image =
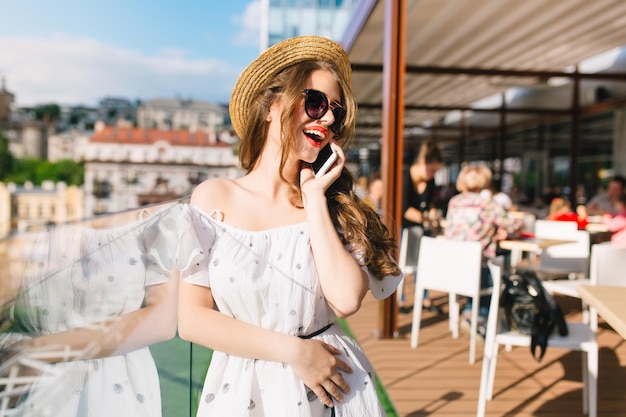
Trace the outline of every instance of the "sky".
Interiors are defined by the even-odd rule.
[[[0,2],[0,76],[5,79],[7,89],[15,95],[15,104],[19,107],[50,103],[95,106],[103,97],[121,97],[132,101],[175,97],[227,104],[230,93],[239,74],[259,53],[260,0],[87,0],[7,0]]]

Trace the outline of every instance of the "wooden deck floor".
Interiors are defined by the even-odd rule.
[[[411,349],[409,342],[410,337],[411,315],[399,315],[399,337],[394,339],[380,339],[376,335],[380,303],[368,296],[360,312],[346,321],[368,356],[400,417],[435,416],[448,417],[475,416],[476,412],[482,361],[482,344],[477,347],[476,364],[469,365],[469,337],[464,335],[455,340],[448,329],[447,310],[447,295],[431,293],[431,297],[444,308],[445,315],[423,312],[419,347]],[[549,347],[541,364],[535,361],[527,348],[514,348],[509,352],[503,351],[498,358],[493,400],[487,403],[487,416],[531,416],[572,417],[583,416],[582,409],[581,354]],[[598,338],[599,346],[598,417],[626,417],[626,342],[601,320]],[[581,320],[579,300],[558,297],[557,301],[564,309],[568,320]]]

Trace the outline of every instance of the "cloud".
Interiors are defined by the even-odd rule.
[[[131,99],[139,98],[143,100],[161,97],[180,97],[226,103],[240,70],[223,61],[215,59],[193,59],[188,51],[177,49],[166,49],[154,55],[148,55],[116,46],[90,38],[79,37],[57,34],[45,37],[0,37],[0,75],[6,78],[8,89],[15,94],[17,106],[24,106],[52,102],[62,104],[79,104],[94,105],[104,96],[119,96]]]
[[[252,46],[259,47],[259,42],[262,10],[261,8],[261,0],[257,0],[248,4],[243,14],[241,15],[235,15],[231,18],[233,23],[240,31],[234,36],[234,44],[241,46]]]

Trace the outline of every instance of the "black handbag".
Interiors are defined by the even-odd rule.
[[[509,329],[531,336],[530,350],[532,355],[537,361],[541,361],[545,353],[550,335],[556,327],[560,336],[568,336],[568,330],[562,310],[553,297],[544,287],[541,281],[533,271],[522,271],[517,274],[511,275],[506,282],[501,298],[501,306],[504,310],[507,324]]]

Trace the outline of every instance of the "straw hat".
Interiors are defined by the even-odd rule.
[[[231,95],[229,106],[231,121],[236,133],[240,138],[244,131],[251,105],[264,86],[279,73],[292,65],[309,60],[326,60],[334,62],[345,79],[350,83],[352,71],[348,57],[341,45],[324,37],[314,36],[300,36],[290,38],[272,46],[266,50],[245,69],[240,76]]]

